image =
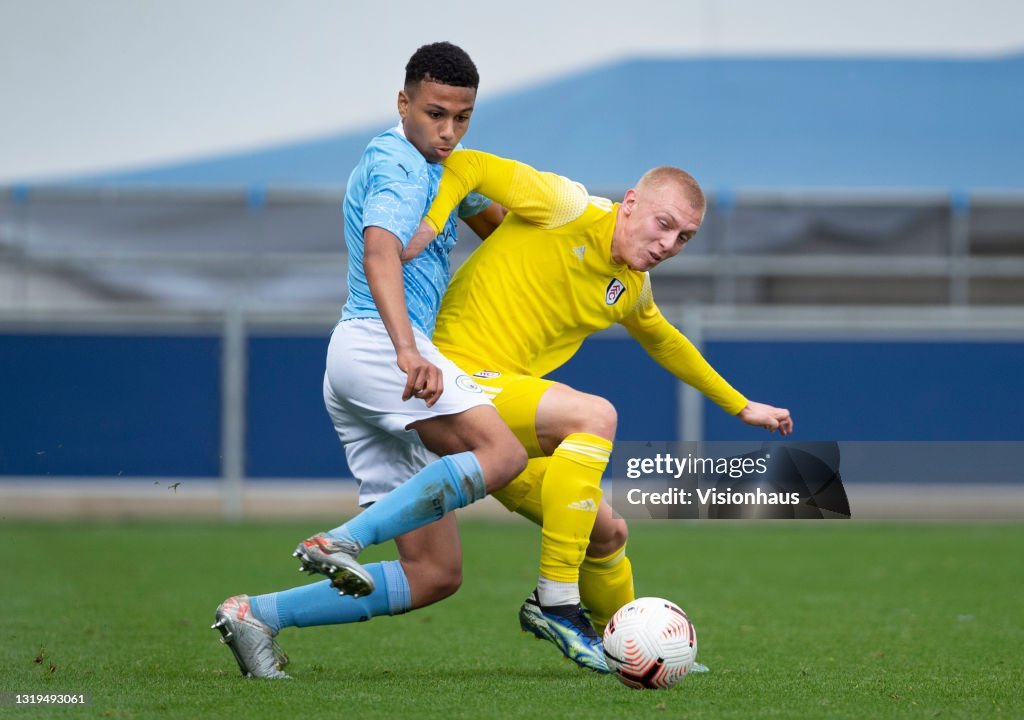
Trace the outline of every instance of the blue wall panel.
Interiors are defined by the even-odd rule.
[[[790,408],[796,424],[795,440],[1024,440],[1024,425],[1017,410],[1024,404],[1024,342],[709,342],[704,351],[716,368],[749,398]],[[763,431],[747,427],[708,403],[705,415],[705,438],[712,440],[755,439],[766,436]]]
[[[253,337],[249,342],[248,423],[246,442],[246,468],[249,476],[259,478],[275,477],[336,478],[350,476],[341,445],[333,428],[322,399],[322,385],[329,336],[325,334],[315,337]]]
[[[218,476],[220,436],[219,339],[210,337],[0,335],[0,475],[140,476]]]
[[[0,475],[79,476],[217,476],[220,472],[220,414],[219,339],[210,337],[117,336],[0,334]],[[716,368],[751,399],[788,406],[796,417],[796,439],[875,440],[1024,440],[1016,409],[1024,405],[1024,342],[783,342],[717,341],[706,344],[706,354]],[[346,477],[349,471],[322,402],[321,387],[327,336],[250,338],[246,469],[251,477]],[[554,378],[611,400],[619,411],[619,440],[678,438],[676,382],[628,338],[592,339]],[[705,437],[716,440],[767,438],[765,432],[746,427],[708,402],[705,415]]]

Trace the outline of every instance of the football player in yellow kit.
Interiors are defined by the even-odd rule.
[[[794,426],[788,410],[749,401],[714,370],[691,343],[662,316],[653,299],[649,269],[680,252],[700,227],[706,207],[702,189],[690,175],[672,166],[650,170],[619,204],[589,195],[583,186],[551,173],[541,173],[524,164],[475,151],[457,151],[447,159],[437,198],[403,257],[411,256],[423,240],[433,237],[458,202],[473,190],[509,208],[510,215],[454,275],[439,313],[434,343],[483,388],[533,459],[524,473],[495,495],[504,505],[543,526],[539,584],[519,612],[522,628],[557,644],[565,655],[584,667],[606,671],[599,634],[614,611],[634,598],[631,566],[625,554],[626,525],[601,498],[600,479],[610,455],[617,423],[614,407],[606,400],[542,378],[568,360],[590,334],[620,322],[658,363],[747,424],[788,435]],[[581,600],[592,613],[595,629],[580,608]]]

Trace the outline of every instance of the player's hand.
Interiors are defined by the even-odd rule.
[[[407,380],[401,400],[406,401],[413,397],[423,400],[427,407],[432,407],[440,397],[443,391],[443,376],[441,370],[424,358],[415,349],[399,352],[397,360],[399,368],[407,374]]]
[[[421,220],[420,224],[401,253],[401,261],[404,263],[416,257],[429,243],[435,239],[437,235],[430,224],[425,220]]]
[[[771,432],[778,430],[781,436],[787,436],[793,432],[793,422],[789,410],[751,401],[738,415],[739,419],[749,425],[763,428]]]

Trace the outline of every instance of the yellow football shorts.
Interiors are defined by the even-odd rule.
[[[539,521],[539,501],[541,485],[549,460],[540,447],[536,427],[536,415],[541,397],[556,382],[531,376],[512,374],[467,367],[467,363],[455,360],[458,365],[471,373],[473,378],[492,401],[503,419],[523,445],[531,459],[525,471],[506,486],[492,495],[511,511],[516,512],[528,497],[535,497],[536,511]]]

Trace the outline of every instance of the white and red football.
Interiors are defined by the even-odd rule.
[[[603,640],[605,654],[609,667],[619,680],[632,688],[669,688],[682,681],[693,666],[697,653],[697,638],[695,628],[684,611],[672,602],[661,598],[646,597],[636,599],[619,609],[610,620],[605,630]]]

